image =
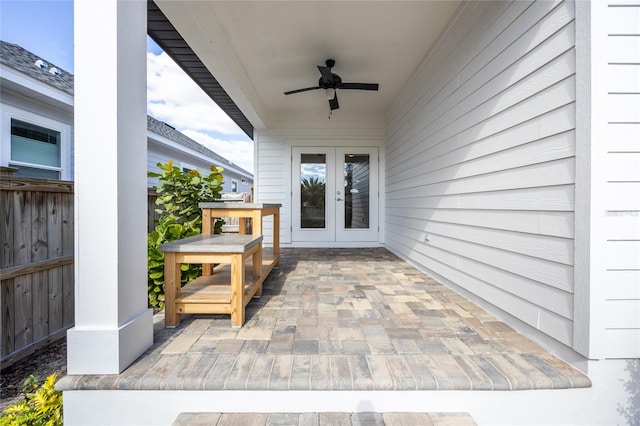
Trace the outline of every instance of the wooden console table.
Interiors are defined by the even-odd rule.
[[[225,202],[203,202],[198,204],[202,212],[202,235],[209,235],[213,233],[213,219],[223,217],[235,217],[240,218],[239,223],[239,234],[243,236],[246,232],[246,226],[243,218],[252,218],[252,236],[262,236],[262,217],[273,215],[273,244],[271,250],[263,250],[263,280],[271,271],[275,267],[279,265],[279,240],[280,210],[281,204],[255,203]],[[211,269],[210,265],[203,265],[203,275],[211,275]]]

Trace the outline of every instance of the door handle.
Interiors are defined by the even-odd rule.
[[[339,198],[337,198],[336,201],[343,201],[343,199]]]

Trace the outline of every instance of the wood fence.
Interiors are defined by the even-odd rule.
[[[66,331],[74,325],[74,182],[29,179],[12,177],[3,168],[0,172],[0,241],[1,245],[0,264],[0,370],[5,368],[36,351],[66,336]],[[154,229],[158,216],[155,212],[157,195],[153,189],[148,190],[148,232]]]
[[[148,233],[152,232],[157,224],[159,219],[159,214],[155,210],[159,207],[155,203],[157,197],[157,193],[153,188],[149,188],[148,191],[148,221],[147,219],[148,225]]]
[[[66,330],[74,324],[74,271],[73,264],[74,240],[73,183],[64,181],[33,180],[2,175],[0,179],[0,241],[2,245],[0,257],[0,328],[2,333],[0,343],[0,368],[4,368],[35,351],[65,336]]]

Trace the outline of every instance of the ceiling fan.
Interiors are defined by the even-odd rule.
[[[366,90],[377,91],[379,86],[378,84],[366,83],[343,83],[341,77],[331,72],[331,70],[335,65],[335,60],[331,59],[326,59],[326,66],[317,66],[318,69],[321,75],[317,86],[304,88],[285,92],[283,93],[286,95],[319,89],[325,89],[330,108],[332,110],[338,109],[339,105],[337,97],[337,89],[343,89]]]

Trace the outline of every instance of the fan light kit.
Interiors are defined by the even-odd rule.
[[[288,95],[312,90],[321,89],[325,89],[327,99],[329,102],[330,110],[332,111],[339,108],[339,105],[337,95],[337,89],[364,90],[377,91],[380,85],[372,83],[343,83],[341,77],[331,72],[331,70],[335,65],[335,60],[331,59],[327,59],[325,63],[327,66],[317,66],[318,69],[321,75],[317,86],[310,87],[284,92],[285,95]]]

